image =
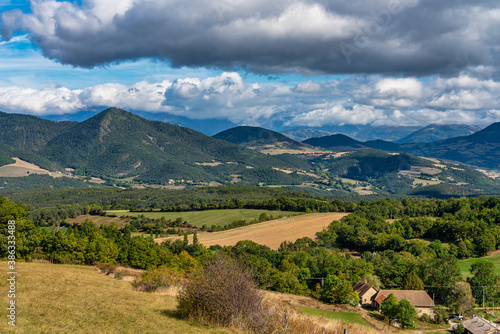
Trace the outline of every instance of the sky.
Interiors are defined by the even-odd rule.
[[[111,105],[133,111],[182,116],[198,120],[227,120],[237,124],[264,126],[278,123],[282,127],[320,127],[329,125],[424,126],[432,123],[445,124],[463,123],[484,126],[500,120],[500,3],[496,0],[328,0],[126,0],[34,1],[0,0],[0,111],[42,116],[75,114],[84,111],[98,112]]]

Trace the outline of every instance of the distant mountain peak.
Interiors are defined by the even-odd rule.
[[[395,142],[402,144],[409,143],[424,143],[447,139],[450,138],[466,136],[470,135],[481,129],[478,127],[473,125],[459,124],[429,124],[429,125],[412,133],[407,136],[400,139]]]

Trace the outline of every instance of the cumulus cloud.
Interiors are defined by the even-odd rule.
[[[75,90],[53,85],[38,89],[15,86],[0,88],[0,110],[11,112],[20,112],[38,115],[74,113],[83,110],[99,110],[112,105],[132,111],[142,111],[183,116],[193,119],[226,119],[235,123],[258,126],[293,127],[315,127],[350,124],[363,125],[426,125],[432,123],[462,123],[484,125],[500,120],[500,86],[497,81],[473,77],[466,73],[447,79],[438,78],[423,80],[412,78],[393,78],[366,76],[354,76],[346,78],[324,81],[309,80],[293,84],[248,82],[235,72],[224,72],[219,75],[201,79],[194,77],[152,82],[142,81],[129,86],[117,83],[108,83]]]
[[[459,1],[455,0],[341,0],[335,1],[319,0],[275,1],[253,0],[121,0],[85,0],[81,1],[31,0],[31,13],[22,13],[19,9],[2,13],[2,36],[7,40],[17,31],[27,31],[31,40],[40,46],[46,56],[65,64],[87,67],[143,58],[161,59],[170,62],[173,66],[214,67],[225,69],[241,69],[261,73],[297,72],[304,74],[327,73],[374,73],[390,75],[408,74],[417,76],[432,74],[455,75],[466,69],[482,67],[486,72],[494,73],[500,62],[498,57],[500,34],[499,8],[496,0]]]

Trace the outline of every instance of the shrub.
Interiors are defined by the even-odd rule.
[[[255,318],[260,311],[262,302],[262,296],[255,288],[256,285],[249,271],[217,253],[214,257],[206,262],[203,267],[194,271],[189,279],[185,280],[178,295],[178,310],[182,317],[187,317],[196,318],[208,323],[226,326],[238,323],[246,319],[247,322],[251,319]]]
[[[179,284],[180,280],[179,274],[174,270],[166,268],[156,268],[158,269],[149,270],[142,273],[139,278],[137,278],[132,282],[132,286],[138,291],[151,292],[155,292],[161,290],[165,290],[171,287],[171,286]]]
[[[96,265],[97,269],[106,274],[106,275],[113,274],[117,271],[118,267],[118,265],[117,264],[101,262]]]

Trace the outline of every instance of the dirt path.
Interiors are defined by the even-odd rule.
[[[223,246],[234,245],[241,240],[251,240],[257,243],[265,245],[273,249],[277,249],[283,241],[294,241],[299,238],[306,237],[314,238],[316,233],[329,225],[333,220],[339,220],[348,213],[316,213],[284,218],[267,222],[261,223],[220,232],[203,232],[198,234],[199,242],[206,246],[209,246],[218,244]],[[166,239],[179,239],[183,237],[177,236],[178,237],[162,238],[155,239],[156,242],[161,242]],[[190,242],[192,242],[192,236],[190,236]]]

